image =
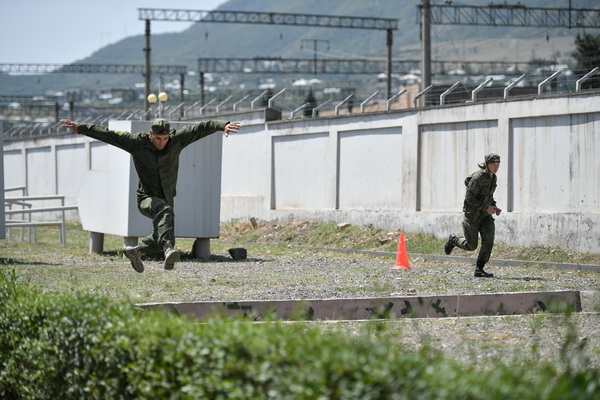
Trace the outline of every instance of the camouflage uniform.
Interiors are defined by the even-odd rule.
[[[139,179],[139,184],[137,190],[137,203],[139,211],[145,216],[151,218],[153,222],[153,234],[142,239],[139,249],[143,254],[160,254],[168,242],[175,245],[174,222],[174,198],[176,194],[176,188],[180,153],[185,147],[198,140],[217,131],[223,131],[228,122],[216,120],[211,120],[197,124],[186,126],[178,131],[170,131],[169,140],[165,148],[161,150],[156,149],[150,140],[149,133],[145,132],[134,134],[127,132],[109,130],[105,127],[91,124],[82,124],[78,126],[77,132],[122,149],[132,155],[134,163]]]
[[[464,236],[456,239],[455,245],[460,248],[465,250],[472,251],[476,249],[478,245],[478,235],[480,234],[482,243],[477,260],[477,266],[481,268],[489,261],[494,243],[495,235],[495,227],[494,218],[487,212],[488,206],[497,206],[493,196],[494,192],[497,186],[497,179],[496,175],[491,175],[485,170],[479,170],[465,180],[467,187],[463,208],[464,215],[463,226]]]

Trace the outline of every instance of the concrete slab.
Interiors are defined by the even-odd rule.
[[[554,292],[524,292],[468,295],[425,296],[377,298],[259,301],[150,303],[137,305],[143,308],[160,310],[203,319],[215,314],[263,320],[271,316],[281,320],[352,320],[414,318],[435,318],[469,316],[515,315],[542,312],[558,313],[567,311],[582,312],[580,291],[556,291]]]

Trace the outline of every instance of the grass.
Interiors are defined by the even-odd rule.
[[[221,228],[221,239],[225,242],[236,242],[242,245],[260,247],[268,246],[272,251],[282,254],[289,253],[289,248],[298,247],[332,248],[341,249],[393,252],[397,251],[399,231],[388,231],[370,226],[339,226],[334,223],[327,223],[292,222],[282,225],[266,223],[258,225],[255,229],[250,223],[225,224]],[[556,247],[546,246],[520,247],[510,246],[497,242],[494,248],[492,258],[499,259],[509,259],[529,261],[589,264],[600,265],[600,254],[575,252]],[[443,254],[444,239],[438,239],[431,235],[419,233],[405,233],[405,241],[408,253],[421,254]],[[461,256],[473,256],[474,253],[455,248],[452,255]]]
[[[334,223],[291,222],[281,225],[273,223],[262,223],[255,228],[249,223],[226,224],[222,226],[220,240],[211,240],[211,251],[218,256],[228,256],[227,250],[233,246],[247,248],[249,254],[258,254],[268,256],[304,257],[317,254],[323,257],[334,257],[330,252],[320,250],[329,249],[362,250],[393,253],[397,251],[399,231],[391,232],[369,226],[339,226]],[[61,257],[87,257],[99,262],[107,261],[107,257],[122,258],[123,241],[121,237],[112,235],[105,235],[104,246],[104,254],[89,254],[89,237],[80,225],[69,225],[67,229],[67,247],[60,246],[58,229],[50,227],[36,228],[37,243],[28,243],[26,230],[23,242],[18,229],[14,229],[11,237],[0,242],[1,255],[0,262],[8,263],[11,258],[22,258],[35,265],[36,263],[49,264],[44,268],[52,268],[52,257],[47,254],[60,250]],[[529,261],[589,264],[600,265],[600,254],[580,253],[550,246],[516,247],[497,243],[492,254],[492,259],[511,259]],[[441,254],[445,240],[436,238],[432,235],[405,233],[405,240],[408,254]],[[177,246],[185,252],[191,252],[194,239],[178,239]],[[476,253],[455,249],[452,255],[461,256],[472,256]],[[336,258],[343,257],[340,253],[335,253]]]

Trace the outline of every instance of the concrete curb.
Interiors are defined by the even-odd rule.
[[[204,319],[211,315],[218,314],[234,317],[244,317],[262,321],[270,315],[280,320],[356,320],[379,319],[420,318],[434,318],[470,316],[520,315],[542,312],[558,313],[567,311],[582,312],[580,291],[555,291],[553,292],[527,292],[463,295],[429,296],[347,299],[284,300],[270,301],[260,301],[151,303],[137,305],[142,308],[158,310]]]

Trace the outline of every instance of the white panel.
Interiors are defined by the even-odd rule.
[[[290,136],[273,137],[273,166],[272,177],[274,197],[274,205],[276,209],[300,209],[331,208],[335,205],[328,204],[328,166],[326,152],[329,138],[327,133]]]
[[[368,130],[345,133],[340,132],[338,137],[339,143],[339,173],[338,208],[343,209],[400,209],[402,188],[402,139],[401,128],[390,128],[386,129]]]
[[[600,116],[596,114],[584,114],[576,116],[569,115],[515,120],[513,126],[515,160],[514,167],[514,211],[573,212],[597,212],[599,208],[600,144]]]
[[[83,144],[77,144],[60,146],[56,145],[57,169],[57,190],[58,194],[70,193],[65,198],[66,204],[75,204],[76,193],[78,193],[84,175],[87,168],[86,162],[85,145]]]
[[[90,158],[91,170],[98,171],[107,171],[108,167],[107,157],[108,158],[107,152],[108,150],[108,144],[94,140],[90,144]]]
[[[575,210],[583,212],[600,212],[600,113],[594,114],[584,114],[571,116],[571,123],[572,137],[577,140],[572,140],[571,158],[572,166],[572,184],[579,190],[572,190],[570,201]]]
[[[258,126],[244,127],[237,133],[223,139],[223,160],[227,160],[222,166],[222,192],[224,196],[253,194],[260,193],[265,196],[269,189],[269,181],[263,178],[268,177],[270,172],[269,151],[271,140],[268,132],[264,132],[264,126]]]
[[[84,230],[122,236],[146,236],[151,228],[147,218],[140,216],[132,222],[131,218],[134,210],[138,214],[135,204],[135,185],[131,184],[131,175],[133,167],[130,155],[122,150],[109,145],[107,152],[110,167],[108,171],[86,171],[82,183],[78,198],[78,205]]]
[[[491,152],[500,153],[498,139],[496,121],[474,121],[476,122],[431,125],[423,126],[421,136],[422,140],[421,153],[421,211],[461,211],[463,206],[465,191],[464,179],[470,174],[478,170],[477,164],[484,162],[484,155]],[[505,199],[504,192],[497,190],[494,196],[501,209]],[[506,178],[507,174],[501,161],[501,168],[498,174],[498,187],[500,188],[501,180]],[[502,162],[506,161],[506,155],[500,154]]]
[[[78,198],[83,226],[86,230],[123,236],[140,237],[148,235],[152,232],[152,224],[150,219],[142,216],[137,208],[136,192],[139,181],[130,154],[113,146],[105,146],[106,170],[88,171],[84,177],[81,191]],[[220,133],[216,133],[191,145],[181,153],[177,192],[175,200],[175,229],[177,237],[189,237],[200,238],[219,237],[220,215],[221,154],[222,138]],[[132,121],[111,121],[109,125],[110,129],[134,132],[146,131],[150,129],[150,122]],[[188,124],[172,123],[172,128],[177,129]]]
[[[220,131],[215,133],[196,142],[184,149],[180,158],[180,166],[177,187],[177,196],[175,200],[175,228],[177,237],[199,237],[206,238],[219,236],[220,216],[221,181],[221,154],[223,143],[223,135]]]
[[[28,195],[51,195],[56,194],[56,189],[55,185],[56,179],[54,158],[50,147],[41,147],[43,148],[28,149],[26,154],[28,168],[27,169],[27,175]]]
[[[26,185],[26,178],[25,174],[26,170],[25,165],[25,160],[21,150],[14,150],[12,151],[4,151],[4,169],[10,173],[3,174],[5,186],[7,188],[22,187]],[[10,196],[18,196],[23,195],[21,191],[10,193]]]

